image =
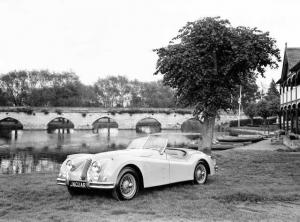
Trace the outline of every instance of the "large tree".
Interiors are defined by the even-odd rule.
[[[203,119],[203,128],[202,132],[203,136],[202,144],[198,145],[205,151],[210,152],[212,142],[215,119],[218,115],[219,110],[227,110],[232,108],[232,98],[236,90],[239,85],[245,86],[259,75],[264,76],[266,67],[277,68],[277,63],[280,59],[280,55],[279,50],[276,46],[276,41],[270,37],[268,32],[262,32],[256,28],[240,27],[232,27],[229,21],[218,18],[220,17],[213,18],[209,17],[193,22],[188,22],[183,28],[179,30],[179,34],[173,39],[167,47],[163,47],[155,50],[158,55],[157,67],[155,74],[163,74],[163,83],[176,89],[178,99],[185,105],[194,107],[194,115]]]

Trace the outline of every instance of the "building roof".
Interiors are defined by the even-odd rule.
[[[289,70],[297,64],[300,60],[300,48],[286,48],[286,53],[288,65],[288,70]]]
[[[289,72],[292,68],[300,62],[300,47],[296,47],[298,48],[285,48],[284,57],[283,62],[281,78],[276,82],[279,83],[284,82],[285,78],[286,79]]]
[[[294,72],[300,69],[300,61],[290,69],[290,71]]]

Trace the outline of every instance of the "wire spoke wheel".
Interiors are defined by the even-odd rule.
[[[195,169],[194,176],[194,181],[198,184],[204,184],[206,182],[207,178],[207,170],[205,166],[204,167],[203,163],[198,163]]]
[[[129,173],[127,173],[123,175],[120,181],[120,191],[122,195],[125,199],[131,199],[135,194],[137,189],[137,185],[135,177],[131,174]]]
[[[130,167],[124,167],[119,174],[116,185],[112,192],[113,197],[117,200],[130,200],[134,198],[137,194],[140,188],[140,180],[139,175],[138,175],[136,170]]]

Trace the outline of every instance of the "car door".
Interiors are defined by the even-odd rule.
[[[143,158],[143,171],[144,187],[150,187],[162,185],[170,183],[169,182],[169,176],[170,178],[169,171],[169,160],[167,160],[167,155],[164,153],[162,154],[156,150],[151,150],[151,155],[147,155],[149,156]]]
[[[192,180],[193,178],[194,171],[192,162],[190,160],[189,162],[189,157],[180,157],[176,155],[172,155],[167,153],[166,155],[169,162],[170,170],[170,179],[169,177],[170,183],[174,183],[176,182]]]

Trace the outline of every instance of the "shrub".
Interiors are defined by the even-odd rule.
[[[23,112],[29,115],[30,115],[34,114],[34,110],[30,108],[25,108],[27,107],[20,109],[23,110],[19,112]]]
[[[253,126],[259,126],[264,125],[264,120],[261,118],[256,118],[254,119],[253,120]],[[240,121],[240,126],[251,126],[251,119],[243,119],[241,120]],[[272,117],[267,120],[267,122],[271,125],[276,123],[277,117]],[[232,127],[237,127],[238,125],[238,120],[233,120],[229,122],[229,126]]]
[[[61,109],[56,109],[55,112],[59,115],[61,115],[63,113]]]
[[[188,109],[172,109],[164,108],[160,109],[156,108],[139,108],[121,109],[115,109],[111,108],[113,109],[108,110],[111,114],[116,113],[121,114],[126,113],[130,115],[134,114],[147,113],[152,113],[150,114],[159,113],[163,113],[167,114],[176,113],[184,115],[185,114],[192,114],[192,110]]]
[[[42,109],[41,112],[42,112],[46,115],[50,114],[48,113],[50,112],[46,109]]]

